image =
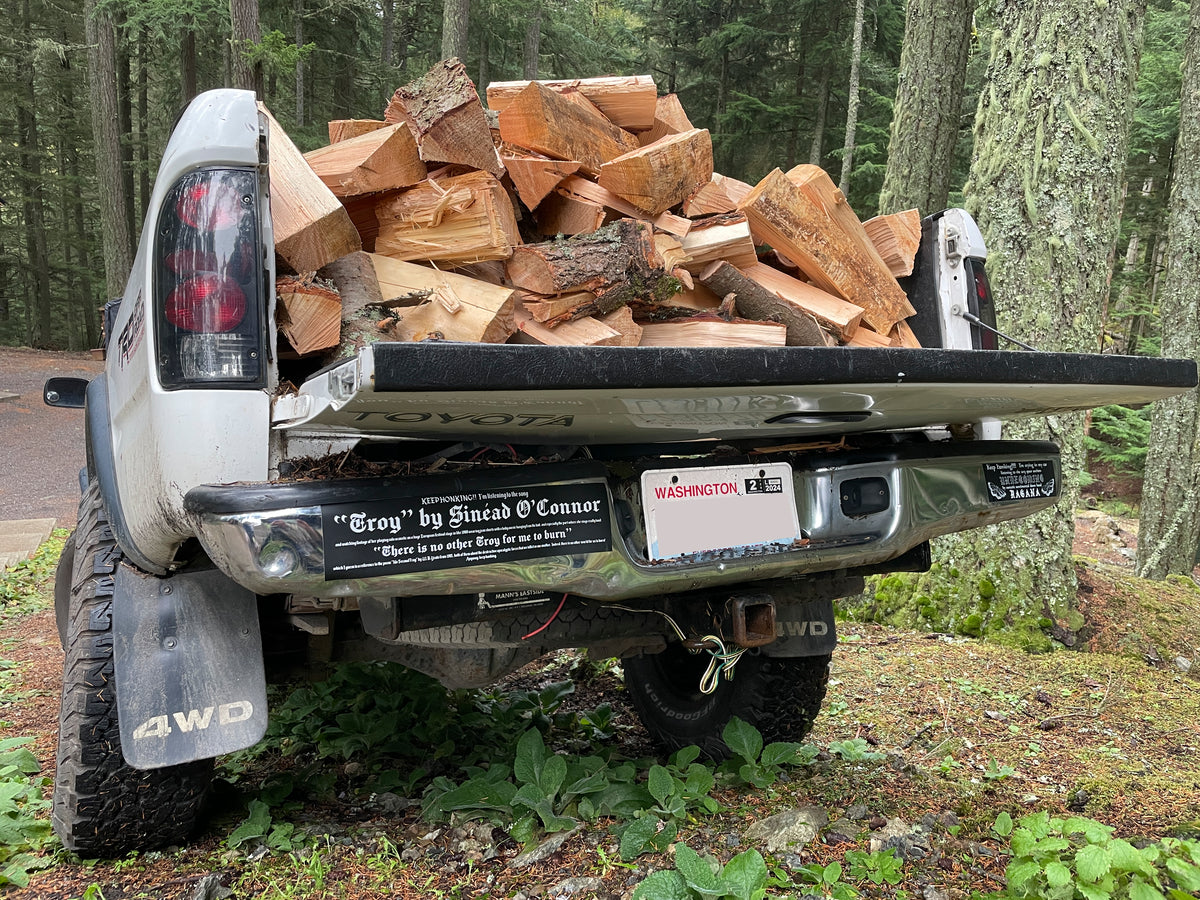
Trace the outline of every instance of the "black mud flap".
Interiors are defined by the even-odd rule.
[[[764,655],[775,657],[795,657],[827,655],[833,652],[837,642],[836,625],[832,600],[823,598],[807,602],[782,604],[776,610],[776,641],[759,648]]]
[[[248,747],[260,741],[268,724],[265,679],[256,597],[215,569],[181,574],[164,579],[149,575],[123,564],[116,575],[113,609],[114,656],[121,742],[125,760],[136,769],[153,769],[216,756]]]

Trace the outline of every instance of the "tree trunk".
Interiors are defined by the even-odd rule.
[[[131,255],[136,251],[137,213],[136,209],[133,134],[132,77],[132,62],[128,41],[122,40],[121,27],[124,16],[119,20],[114,20],[114,31],[117,49],[117,78],[119,125],[121,133],[120,150],[124,212],[127,219]]]
[[[490,69],[489,38],[486,33],[482,33],[480,42],[478,78],[476,84],[478,91],[485,91],[487,86],[490,82]]]
[[[197,79],[197,68],[196,37],[190,17],[187,18],[181,38],[181,94],[182,106],[187,104],[198,94]]]
[[[879,214],[889,214],[916,207],[925,215],[944,209],[948,201],[955,148],[960,128],[962,96],[969,53],[974,0],[909,0],[896,99],[893,113],[886,171],[879,201]]]
[[[148,94],[148,56],[150,49],[150,39],[148,31],[143,28],[139,36],[138,54],[137,105],[138,142],[137,147],[138,200],[137,207],[144,218],[149,201],[151,180],[149,170],[150,143],[148,132],[149,125]]]
[[[468,49],[468,33],[470,0],[445,0],[443,14],[443,23],[441,53],[443,59],[455,57],[466,60]]]
[[[856,0],[852,42],[850,75],[849,80],[846,124],[839,189],[846,195],[849,191],[849,185],[853,162],[859,100],[859,76],[862,53],[862,37],[865,0]]]
[[[1101,8],[1091,0],[1029,0],[999,5],[994,44],[976,116],[975,154],[965,195],[989,248],[988,265],[1000,329],[1048,351],[1096,352],[1101,325],[1099,315],[1115,247],[1145,0],[1114,0]],[[914,579],[889,578],[877,611],[887,621],[977,635],[1006,631],[1007,639],[1033,649],[1050,649],[1052,637],[1070,646],[1084,621],[1075,606],[1076,582],[1071,553],[1079,475],[1084,463],[1082,414],[1068,414],[1004,425],[1005,438],[1055,441],[1061,448],[1064,469],[1058,505],[1030,518],[936,539],[934,569]]]
[[[261,43],[258,0],[230,0],[232,85],[237,88],[254,91],[261,100],[264,94],[263,69],[261,62],[251,62],[247,57],[248,45]]]
[[[542,5],[540,0],[535,0],[529,13],[529,19],[526,26],[523,49],[523,77],[527,80],[537,80],[539,70],[539,54],[542,17]]]
[[[51,305],[49,271],[50,267],[44,212],[45,204],[38,125],[36,112],[38,108],[32,59],[25,59],[19,73],[20,96],[17,105],[18,134],[17,140],[21,161],[21,175],[27,259],[31,271],[32,309],[27,309],[28,335],[31,346],[45,348],[51,347]],[[29,0],[23,0],[21,7],[23,34],[29,35],[32,23]]]
[[[107,13],[97,12],[95,0],[85,0],[85,26],[88,49],[89,89],[96,173],[101,220],[107,297],[111,298],[121,295],[132,265],[132,235],[123,211],[121,161],[119,147],[121,138],[118,115],[115,36],[111,20]]]
[[[404,0],[400,8],[398,25],[396,29],[395,46],[393,53],[394,64],[402,73],[406,68],[408,56],[415,29],[415,13],[413,7],[412,0]]]
[[[1155,403],[1145,473],[1139,528],[1137,571],[1140,577],[1160,579],[1171,573],[1191,574],[1200,537],[1200,449],[1198,427],[1200,400],[1195,390]],[[1200,0],[1192,0],[1183,74],[1180,124],[1176,142],[1169,199],[1167,243],[1170,249],[1159,302],[1162,324],[1162,356],[1200,358],[1200,307],[1195,300],[1195,283],[1200,274],[1200,225],[1195,212],[1200,202],[1200,57]]]
[[[293,6],[294,28],[294,41],[298,52],[295,67],[295,119],[297,127],[303,127],[305,120],[304,87],[305,89],[304,66],[302,51],[304,44],[304,29],[303,24],[304,0],[294,0]]]
[[[381,44],[380,61],[382,65],[389,66],[393,65],[394,49],[395,0],[382,0]]]
[[[817,108],[816,117],[813,128],[813,135],[810,147],[808,163],[814,165],[820,165],[823,158],[823,145],[827,119],[831,78],[831,67],[826,63],[821,66],[820,81],[817,90]]]

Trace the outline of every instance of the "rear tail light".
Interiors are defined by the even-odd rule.
[[[182,177],[170,190],[161,210],[156,245],[155,281],[156,343],[160,380],[164,388],[211,387],[260,387],[264,382],[264,353],[265,315],[257,195],[257,175],[252,169],[204,169]]]
[[[983,260],[969,257],[965,261],[968,277],[968,302],[969,312],[979,320],[972,326],[972,342],[974,349],[998,350],[995,315],[991,291]]]

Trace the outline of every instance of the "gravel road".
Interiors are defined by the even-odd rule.
[[[0,521],[54,517],[60,527],[71,527],[75,524],[79,497],[78,474],[85,463],[83,410],[48,408],[42,401],[42,386],[49,376],[93,377],[103,371],[103,364],[86,353],[56,352],[0,347]]]

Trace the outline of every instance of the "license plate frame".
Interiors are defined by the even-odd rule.
[[[722,466],[690,467],[654,469],[643,472],[641,478],[643,517],[647,538],[647,553],[650,560],[658,561],[734,549],[778,547],[783,550],[802,537],[796,503],[791,466],[786,462]]]

